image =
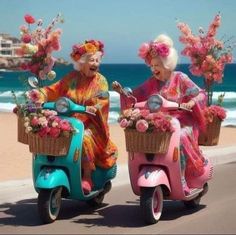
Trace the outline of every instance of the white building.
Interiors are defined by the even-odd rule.
[[[21,41],[19,39],[12,37],[8,34],[1,34],[0,32],[0,57],[9,58],[20,57],[16,54],[16,50],[21,47]]]

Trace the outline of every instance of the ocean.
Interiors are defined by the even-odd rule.
[[[109,123],[116,123],[118,118],[120,109],[119,102],[119,95],[115,92],[111,90],[111,85],[114,80],[118,81],[124,86],[133,88],[145,81],[151,74],[150,69],[144,64],[102,64],[100,67],[100,71],[107,79],[110,89],[110,102]],[[225,93],[223,105],[227,112],[227,117],[222,124],[223,126],[230,125],[236,126],[236,81],[235,83],[236,75],[236,64],[228,64],[225,68],[223,82],[220,84],[214,84],[213,89],[214,90],[213,97],[213,103],[216,103],[219,95]],[[0,112],[12,112],[13,107],[15,106],[11,91],[14,91],[19,100],[24,91],[28,89],[22,82],[22,77],[26,78],[32,75],[30,73],[22,71],[4,71],[0,70]],[[203,79],[201,78],[192,76],[189,71],[189,64],[179,64],[176,70],[181,71],[189,75],[190,78],[199,86],[203,88]],[[57,77],[55,81],[59,79],[72,70],[72,65],[59,65],[54,68],[57,74]]]

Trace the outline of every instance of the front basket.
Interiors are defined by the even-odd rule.
[[[63,137],[65,136],[55,138],[51,137],[41,137],[37,134],[30,133],[29,136],[29,148],[30,152],[39,154],[57,156],[61,156],[66,155],[69,149],[71,140],[71,135],[68,137]]]
[[[146,133],[139,132],[134,129],[125,129],[126,150],[129,152],[153,153],[165,154],[167,151],[169,146],[170,140],[172,133],[170,132],[144,132]]]

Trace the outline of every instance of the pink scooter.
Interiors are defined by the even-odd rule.
[[[185,195],[181,181],[181,172],[180,153],[179,149],[180,143],[180,123],[176,118],[172,118],[172,124],[175,130],[172,134],[169,147],[166,154],[156,154],[144,153],[128,152],[128,163],[130,180],[133,192],[140,197],[140,205],[144,219],[147,224],[154,224],[160,219],[162,212],[164,199],[171,200],[182,200],[186,207],[191,208],[197,207],[199,205],[201,197],[208,192],[208,182],[212,177],[213,171],[213,167],[209,161],[206,161],[204,174],[198,177],[186,178],[187,184],[191,190],[189,195]],[[184,109],[175,102],[168,101],[159,95],[152,95],[146,102],[136,103],[134,107],[142,109],[147,108],[152,112],[156,112],[165,109]]]

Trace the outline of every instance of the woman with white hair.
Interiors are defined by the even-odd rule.
[[[93,184],[91,178],[92,171],[98,166],[102,168],[110,168],[115,164],[117,155],[117,149],[110,139],[108,122],[109,106],[109,98],[105,99],[95,97],[99,92],[104,91],[108,92],[108,84],[105,77],[98,72],[103,54],[103,45],[100,41],[94,40],[90,40],[80,44],[73,45],[71,56],[74,64],[74,70],[57,82],[49,86],[40,89],[44,95],[43,100],[46,101],[54,101],[60,97],[64,96],[69,98],[78,104],[86,106],[86,110],[97,115],[95,115],[80,113],[73,114],[73,116],[83,121],[85,129],[83,142],[82,165],[83,172],[82,173],[82,185],[83,189],[86,194],[92,190]]]
[[[205,120],[201,110],[205,105],[206,96],[203,90],[202,90],[185,74],[179,71],[174,71],[176,67],[178,59],[177,51],[173,46],[173,42],[171,38],[162,34],[157,37],[154,41],[142,44],[139,50],[139,55],[150,68],[152,72],[152,76],[142,84],[133,90],[132,95],[140,102],[147,100],[151,94],[159,94],[168,100],[174,101],[189,109],[193,109],[193,112],[185,112],[181,111],[171,112],[172,115],[179,119],[181,126],[180,150],[182,173],[182,182],[184,190],[186,194],[190,193],[185,177],[187,174],[192,176],[203,174],[204,168],[205,160],[198,146],[198,131],[205,128]],[[114,90],[121,94],[121,109],[130,108],[134,98],[125,93],[121,85],[116,80],[112,85]]]

